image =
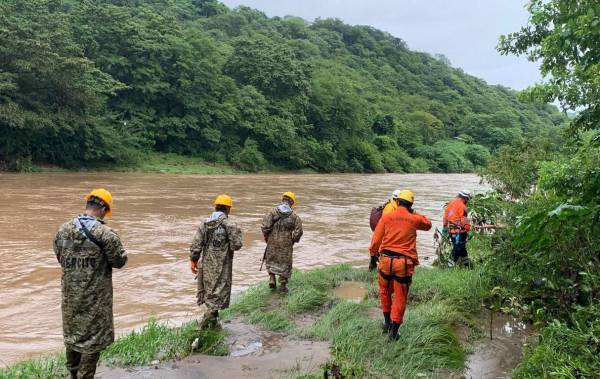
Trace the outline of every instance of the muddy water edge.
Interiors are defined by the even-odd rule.
[[[112,191],[115,198],[114,218],[108,222],[120,235],[131,259],[125,268],[114,273],[115,303],[115,325],[119,334],[143,324],[153,315],[178,323],[195,316],[194,281],[187,264],[189,244],[197,226],[211,211],[214,195],[228,192],[234,199],[233,218],[239,223],[244,233],[244,247],[235,255],[233,284],[235,293],[263,279],[266,274],[258,271],[264,247],[260,233],[260,222],[263,215],[279,201],[281,191],[291,190],[299,195],[297,212],[303,219],[305,234],[294,253],[294,266],[302,270],[347,262],[366,262],[370,233],[368,215],[372,207],[381,203],[397,188],[410,188],[416,193],[415,209],[431,218],[435,226],[440,226],[442,205],[461,189],[466,188],[479,192],[486,190],[477,176],[468,174],[360,175],[248,175],[214,176],[126,173],[45,173],[41,174],[0,174],[0,257],[4,263],[0,267],[0,365],[6,365],[28,357],[36,356],[62,349],[60,302],[60,269],[52,251],[52,240],[59,225],[83,210],[83,194],[95,187],[104,187]],[[431,262],[433,255],[432,232],[419,234],[419,249],[423,265]]]

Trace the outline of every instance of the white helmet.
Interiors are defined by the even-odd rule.
[[[392,199],[397,199],[399,197],[401,190],[397,189],[398,190],[393,191],[392,195]]]
[[[470,200],[472,197],[472,195],[470,191],[468,190],[461,190],[463,191],[459,192],[458,196],[462,197],[468,200]]]

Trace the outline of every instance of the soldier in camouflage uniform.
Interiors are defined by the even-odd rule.
[[[285,192],[282,199],[282,203],[275,208],[264,217],[261,228],[264,238],[267,243],[265,255],[266,265],[270,280],[269,285],[271,289],[276,289],[276,279],[275,275],[279,275],[280,289],[283,293],[288,293],[287,283],[291,275],[293,255],[293,245],[298,242],[303,234],[302,223],[300,217],[296,215],[292,209],[296,202],[296,197],[294,193],[290,192]]]
[[[228,216],[232,207],[232,199],[226,195],[219,195],[215,201],[215,210],[209,218],[204,221],[198,229],[193,239],[190,250],[190,261],[192,272],[197,275],[197,305],[206,304],[208,309],[202,322],[202,326],[217,325],[218,311],[229,307],[232,283],[233,253],[242,247],[242,235],[239,227]]]
[[[61,289],[62,293],[62,314],[64,341],[66,348],[66,365],[73,379],[86,379],[94,377],[100,352],[114,341],[112,268],[122,268],[127,263],[127,255],[118,236],[112,229],[105,225],[103,220],[105,216],[111,217],[113,207],[111,194],[103,189],[96,189],[84,198],[87,200],[85,213],[74,218],[61,226],[54,240],[54,251],[62,269]]]

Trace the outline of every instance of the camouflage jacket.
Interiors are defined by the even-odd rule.
[[[280,275],[289,279],[291,275],[293,256],[293,245],[299,241],[303,234],[302,221],[287,204],[280,204],[264,217],[261,228],[263,234],[267,237],[266,262],[267,271],[270,273]]]
[[[214,212],[198,229],[193,239],[190,250],[190,260],[198,262],[199,278],[199,295],[198,304],[206,303],[207,307],[214,310],[228,308],[230,299],[232,280],[233,252],[242,248],[242,234],[240,228],[222,212]]]
[[[62,269],[61,285],[62,289],[62,311],[64,343],[73,350],[84,353],[98,353],[114,341],[112,269],[123,267],[127,261],[127,255],[117,234],[101,220],[90,216],[81,215],[61,226],[54,240],[54,251]],[[83,225],[100,246],[88,239],[83,231]]]

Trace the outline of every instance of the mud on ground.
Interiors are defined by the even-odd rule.
[[[330,356],[328,342],[304,340],[280,333],[266,331],[256,326],[247,324],[237,318],[221,323],[227,334],[226,343],[230,351],[230,355],[223,357],[210,356],[201,354],[188,357],[178,361],[159,362],[149,366],[126,368],[111,368],[101,365],[98,370],[98,377],[104,379],[157,378],[163,379],[178,378],[192,378],[196,379],[209,378],[287,378],[307,373],[318,373],[321,366],[327,362]]]

